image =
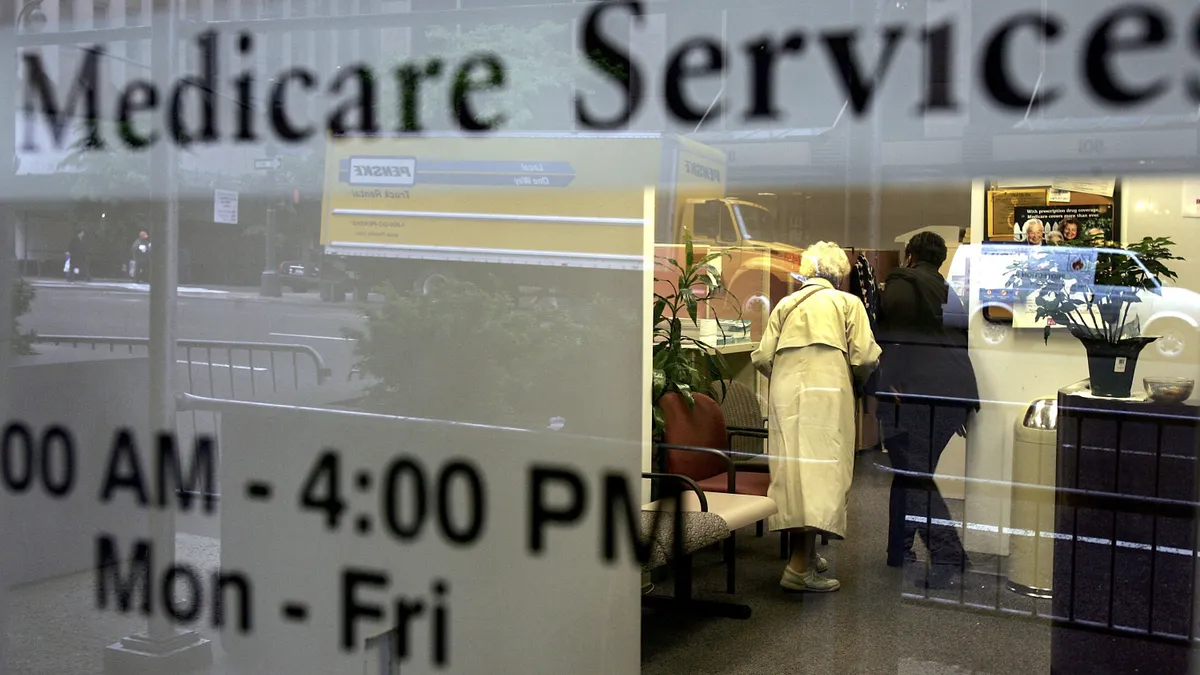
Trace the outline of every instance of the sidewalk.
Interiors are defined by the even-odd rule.
[[[307,304],[320,304],[332,306],[355,304],[349,293],[346,300],[341,303],[323,302],[316,290],[302,293],[284,291],[281,297],[275,298],[260,296],[258,287],[209,287],[181,285],[177,289],[179,297],[186,297],[239,300],[245,301],[280,302]],[[149,293],[149,285],[117,280],[95,280],[87,282],[68,282],[60,279],[32,278],[28,282],[35,288],[101,291],[132,293]],[[378,294],[371,294],[368,301],[377,301],[383,299]]]
[[[125,636],[146,631],[147,619],[137,612],[123,613],[111,608],[107,611],[96,608],[97,580],[94,570],[67,575],[8,590],[7,602],[7,650],[1,667],[9,675],[105,675],[104,660],[105,648]],[[220,539],[177,533],[175,559],[198,572],[206,579],[220,567]],[[211,603],[204,603],[203,615],[194,627],[203,637],[213,640],[213,664],[193,675],[234,675],[226,665],[226,658],[219,635],[211,629]],[[162,607],[156,603],[153,611],[160,612]]]

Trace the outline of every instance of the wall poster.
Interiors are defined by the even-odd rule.
[[[1111,240],[1113,236],[1113,206],[1108,204],[1090,205],[1020,206],[1013,209],[1017,225],[1014,229],[1012,240],[1036,245],[1048,242],[1052,243],[1074,241],[1092,231],[1103,233],[1103,238]]]

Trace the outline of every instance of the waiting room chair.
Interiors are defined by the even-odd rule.
[[[735,454],[738,471],[749,472],[769,473],[767,437],[767,417],[763,413],[758,396],[744,383],[733,380],[715,381],[712,386],[712,397],[720,403],[729,429],[729,447]],[[786,559],[790,554],[787,532],[781,532],[781,558]],[[757,535],[761,537],[765,532],[765,523],[758,523]]]
[[[673,597],[643,596],[643,604],[668,604],[692,613],[748,619],[751,611],[748,606],[715,601],[699,601],[693,598],[691,560],[692,553],[708,546],[724,543],[727,567],[727,591],[734,593],[734,554],[731,537],[734,532],[776,512],[775,502],[767,497],[725,493],[705,493],[694,481],[682,476],[667,474],[644,473],[643,477],[655,483],[667,480],[665,495],[642,507],[642,541],[650,544],[650,557],[643,564],[644,573],[668,564],[673,569],[675,580]],[[667,527],[663,528],[660,516],[669,514]]]
[[[722,409],[713,398],[702,395],[694,395],[695,405],[691,409],[679,394],[669,394],[662,397],[659,404],[666,421],[663,441],[656,450],[656,457],[660,462],[658,470],[663,473],[682,475],[693,479],[704,492],[766,496],[771,479],[764,463],[759,470],[749,469],[742,471],[730,451],[729,440],[748,436],[761,440],[767,438],[765,429],[739,429],[727,427]],[[736,537],[732,536],[726,544],[726,562],[730,570],[729,586],[732,592],[734,563],[732,559]]]
[[[731,380],[713,382],[712,387],[712,396],[720,405],[725,418],[729,438],[728,445],[738,466],[739,471],[748,471],[769,473],[767,438],[767,418],[762,412],[758,397],[749,387],[740,382]]]

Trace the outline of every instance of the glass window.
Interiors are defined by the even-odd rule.
[[[730,243],[737,242],[740,238],[738,232],[738,227],[733,218],[732,209],[726,204],[721,204],[719,211],[720,215],[719,240],[726,243]]]
[[[723,233],[728,231],[729,219],[727,213],[728,209],[719,202],[700,202],[698,203],[689,203],[688,207],[694,213],[694,234],[697,239],[711,241],[715,241],[723,238]]]
[[[1,140],[0,246],[0,674],[511,673],[738,675],[764,669],[790,673],[1187,673],[1198,671],[1196,606],[1200,489],[1200,133],[1200,6],[1189,2],[914,0],[862,1],[596,0],[2,0],[11,34],[0,41]]]

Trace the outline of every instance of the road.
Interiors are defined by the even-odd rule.
[[[360,312],[353,303],[321,303],[314,294],[287,295],[282,299],[258,298],[249,293],[197,293],[181,295],[178,301],[177,336],[182,339],[302,344],[317,349],[336,378],[345,378],[353,364],[353,343],[342,336],[342,328],[363,326]],[[143,290],[80,286],[68,287],[36,285],[36,296],[30,313],[21,319],[23,328],[35,330],[39,335],[86,335],[124,337],[147,337],[149,333],[149,295]]]

